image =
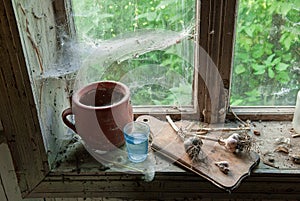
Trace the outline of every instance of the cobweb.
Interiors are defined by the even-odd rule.
[[[188,41],[191,29],[188,29],[181,32],[170,31],[166,30],[145,30],[123,35],[117,38],[102,42],[90,49],[90,53],[83,61],[77,74],[74,85],[74,91],[76,91],[82,87],[92,82],[96,82],[104,79],[109,67],[115,63],[119,64],[127,60],[134,59],[146,53],[158,50],[164,50],[171,47]],[[154,164],[156,164],[155,158],[150,149],[147,159],[143,162],[139,163],[133,163],[128,160],[127,153],[124,146],[113,151],[105,152],[95,149],[90,148],[86,142],[82,141],[83,144],[89,153],[102,164],[112,169],[123,172],[133,172],[145,174],[145,180],[150,181],[154,178],[155,172]],[[131,91],[133,91],[137,88],[147,84],[153,84],[158,83],[166,88],[171,88],[174,82],[187,85],[187,80],[181,75],[174,72],[166,76],[167,68],[161,65],[153,64],[149,64],[130,71],[121,76],[118,81],[127,84]],[[150,74],[144,73],[146,72],[153,72]],[[180,57],[184,58],[186,56],[182,55]]]
[[[31,37],[39,41],[38,35],[48,43],[55,41],[52,45],[56,43],[55,39],[58,39],[59,48],[52,48],[58,51],[49,56],[49,64],[45,60],[45,65],[42,72],[38,71],[38,67],[35,63],[30,65],[30,71],[33,75],[36,100],[43,132],[43,138],[50,163],[54,165],[55,160],[59,160],[64,149],[68,149],[69,143],[76,134],[72,133],[70,129],[67,130],[61,119],[61,112],[65,109],[70,106],[69,98],[76,91],[87,84],[105,79],[110,67],[115,64],[120,64],[129,60],[136,59],[145,54],[157,50],[172,51],[184,60],[193,63],[193,56],[188,49],[194,41],[189,39],[193,37],[193,26],[188,27],[183,29],[183,31],[153,30],[149,29],[136,31],[132,33],[124,34],[111,40],[92,42],[88,41],[82,42],[76,41],[63,31],[66,31],[64,25],[59,24],[53,29],[55,22],[47,21],[51,15],[47,13],[52,10],[45,7],[41,8],[43,15],[39,15],[39,11],[34,3],[25,2],[19,4],[18,9],[24,23],[30,17],[38,21],[36,28],[34,23],[29,23],[28,30],[34,33],[40,33],[27,36],[24,39]],[[124,82],[132,91],[146,84],[159,84],[168,89],[173,88],[175,82],[177,87],[189,85],[188,78],[175,72],[166,77],[168,66],[160,64],[150,64],[146,66],[142,66],[134,71],[130,71],[120,76],[118,81]],[[154,159],[151,153],[145,162],[138,164],[132,164],[127,160],[126,153],[122,148],[108,154],[100,152],[97,150],[91,150],[85,142],[82,142],[91,155],[101,163],[119,171],[136,171],[145,173],[147,181],[153,179],[154,173],[152,164]],[[51,25],[51,33],[47,28],[47,32],[39,32],[44,22]],[[150,70],[154,71],[151,76],[144,73]],[[176,104],[181,104],[180,96]],[[41,16],[38,20],[36,16]],[[40,53],[44,53],[43,48]],[[52,2],[49,2],[49,8]]]
[[[101,42],[95,47],[91,48],[91,52],[83,62],[77,75],[75,84],[74,89],[77,90],[88,83],[95,82],[104,77],[107,70],[113,63],[119,64],[127,60],[134,59],[138,58],[139,56],[152,51],[160,50],[164,50],[180,43],[186,42],[191,33],[192,28],[179,32],[164,30],[140,30],[136,32],[125,34],[116,38],[106,41]],[[177,52],[181,58],[185,59],[186,56],[178,52]]]

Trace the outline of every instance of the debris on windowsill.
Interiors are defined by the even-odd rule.
[[[261,132],[257,130],[254,130],[253,133],[254,135],[259,136],[261,135]]]
[[[226,161],[217,161],[219,162],[215,162],[215,164],[220,170],[222,172],[225,174],[228,174],[229,170],[230,171],[229,167],[229,163]]]
[[[287,154],[290,152],[291,144],[291,139],[286,137],[280,137],[275,139],[275,144],[277,145],[275,149],[276,152],[281,152]]]
[[[300,163],[300,158],[299,153],[300,149],[299,138],[294,137],[296,134],[291,127],[291,122],[285,121],[287,122],[271,122],[273,123],[260,121],[256,123],[256,129],[261,130],[263,135],[259,136],[253,135],[253,136],[257,143],[262,163],[267,166],[278,169],[283,170],[287,170],[297,168]],[[273,134],[271,138],[269,134]]]
[[[294,128],[292,128],[291,127],[290,132],[293,134],[291,135],[293,139],[294,138],[300,137],[300,134],[295,132]]]
[[[209,128],[203,127],[205,128],[191,129],[191,132],[213,132],[228,131],[242,131],[244,130],[249,131],[250,129],[250,127],[244,127],[228,128]]]
[[[290,154],[292,155],[289,155],[293,162],[294,163],[296,164],[300,164],[300,155],[298,154],[299,155],[294,154]]]
[[[289,151],[289,148],[284,145],[280,145],[274,150],[277,152],[281,152],[287,154],[291,151]]]
[[[300,137],[300,134],[293,134],[292,136],[293,138]]]
[[[284,144],[288,146],[290,146],[291,142],[291,139],[286,137],[280,137],[275,139],[275,144],[280,145],[280,144]]]
[[[260,173],[260,169],[263,169],[263,172],[289,172],[289,170],[298,172],[300,168],[300,138],[291,138],[291,124],[287,121],[279,124],[279,122],[261,121],[256,121],[254,127],[261,132],[260,136],[249,134],[255,141],[255,147],[253,147],[260,156],[261,164],[253,171]],[[62,161],[60,166],[54,169],[57,171],[66,171],[82,173],[99,171],[114,172],[118,170],[101,164],[93,158],[86,151],[82,145],[77,148],[72,148],[66,154],[66,159]],[[216,168],[216,172],[228,179],[235,170],[236,172],[235,164],[226,158],[218,158],[215,160],[210,160],[211,167]],[[178,172],[182,173],[186,170],[180,166],[174,164],[159,155],[155,155],[155,163],[153,164],[156,172]],[[284,144],[275,144],[277,138],[283,138],[281,139],[290,138],[290,145],[288,154],[281,152],[273,151],[279,146]],[[227,175],[218,170],[218,168],[215,164],[215,162],[224,160],[230,162],[230,170]],[[183,119],[181,122],[176,122],[178,127],[189,124]],[[172,141],[165,141],[169,142],[168,146],[163,146],[163,150],[174,145],[175,139]],[[229,122],[225,126],[235,127],[237,122]],[[218,138],[218,136],[224,134],[221,132],[219,133],[211,133],[210,137],[215,136]],[[225,149],[216,144],[215,148],[220,151]],[[205,152],[205,146],[212,142],[205,141],[203,147]],[[155,127],[155,132],[161,131],[161,127]],[[288,142],[289,140],[278,140],[278,142]],[[156,124],[157,121],[150,120],[151,123]],[[143,121],[144,117],[141,117],[141,121]],[[198,125],[196,121],[195,129]],[[212,153],[210,154],[214,155],[217,153]],[[170,135],[167,132],[167,137]],[[228,151],[223,153],[228,154]],[[208,153],[208,159],[210,156]],[[207,171],[202,169],[201,169],[203,171]],[[198,166],[204,165],[202,164]]]
[[[275,163],[275,158],[274,154],[270,152],[265,152],[267,153],[264,153],[261,157],[263,164],[264,164],[271,167],[278,169],[279,169],[279,166],[276,166]]]
[[[274,168],[279,169],[279,166],[276,166],[274,163],[267,160],[262,159],[263,164],[265,164],[266,165]]]
[[[239,121],[242,124],[238,127],[241,128],[246,128],[246,130],[251,131],[249,132],[255,135],[255,136],[259,136],[261,135],[261,131],[257,129],[254,129],[257,127],[256,123],[255,123],[248,119],[249,120],[244,121],[238,117],[238,115],[231,109],[233,108],[229,108],[229,111],[234,115],[235,119]],[[260,121],[259,121],[260,123],[262,122]]]

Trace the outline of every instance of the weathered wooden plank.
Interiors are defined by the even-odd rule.
[[[47,184],[47,183],[51,185],[58,184],[62,183],[66,181],[71,182],[83,182],[88,183],[87,185],[91,184],[94,182],[100,182],[96,185],[101,185],[105,186],[107,182],[110,183],[127,182],[133,184],[138,181],[143,181],[141,174],[128,174],[120,172],[113,172],[83,173],[72,173],[74,174],[58,172],[48,176],[43,183],[45,189]],[[275,182],[300,182],[300,170],[298,169],[292,174],[290,174],[289,170],[286,170],[285,175],[282,170],[276,174],[277,173],[265,173],[252,173],[249,178],[247,178],[245,182],[256,182],[258,183],[262,181]],[[192,173],[188,172],[181,172],[171,171],[169,172],[157,172],[155,176],[155,180],[149,183],[148,185],[159,185],[163,182],[170,182],[170,183],[179,181],[186,182],[184,181],[193,182],[206,182],[206,180]],[[78,189],[84,187],[74,186]],[[103,182],[103,184],[100,183]]]
[[[122,199],[112,198],[108,198],[103,197],[99,198],[46,198],[46,200],[44,201],[117,201],[128,200],[126,199]]]
[[[20,200],[21,201],[45,201],[45,199],[43,198],[27,198]],[[48,201],[55,201],[54,198],[50,198],[50,200]]]
[[[198,35],[197,36],[197,45],[198,45],[196,54],[198,59],[196,59],[195,63],[196,67],[195,76],[196,77],[198,90],[197,99],[199,113],[201,116],[201,120],[207,120],[205,116],[208,115],[204,112],[206,112],[206,102],[205,100],[207,95],[206,82],[206,76],[208,69],[207,70],[208,54],[207,52],[209,48],[210,39],[209,35],[210,25],[210,18],[209,20],[210,12],[211,8],[210,1],[204,0],[206,1],[197,1],[198,3],[197,23],[197,29],[196,31],[200,34]]]
[[[0,175],[0,200],[3,201],[7,201],[7,195],[5,194],[5,190],[3,184],[1,176],[1,173]]]
[[[1,183],[0,188],[3,188],[5,195],[8,199],[8,201],[17,201],[21,200],[21,194],[19,188],[17,184],[17,180],[14,169],[12,159],[10,155],[10,152],[7,145],[3,143],[1,144],[0,145],[0,173]]]
[[[63,39],[65,45],[70,38],[64,34],[71,34],[70,27],[67,23],[72,19],[67,22],[66,15],[71,18],[71,13],[64,13],[66,4],[70,6],[70,0],[49,0],[36,2],[24,0],[14,0],[14,8],[16,19],[19,23],[19,31],[27,67],[28,73],[23,75],[31,81],[31,83],[25,83],[30,85],[35,102],[30,107],[36,107],[37,113],[34,117],[39,117],[39,120],[41,129],[45,145],[44,146],[47,152],[49,165],[53,166],[54,161],[63,146],[69,142],[71,135],[67,135],[66,127],[61,120],[61,111],[69,106],[69,92],[72,90],[68,87],[71,81],[64,79],[64,73],[69,75],[76,70],[69,70],[71,57],[65,58],[65,46],[61,44]],[[40,136],[40,131],[38,131]]]
[[[78,198],[78,201],[120,201],[125,199],[110,198]]]
[[[211,200],[217,200],[221,199],[226,200],[231,200],[238,199],[242,200],[246,197],[253,200],[262,200],[260,199],[269,200],[277,199],[284,200],[294,200],[298,199],[298,194],[291,194],[287,193],[279,194],[231,194],[227,193],[219,194],[209,192],[201,193],[192,192],[192,193],[181,192],[178,190],[175,192],[146,192],[148,191],[142,192],[115,192],[111,193],[107,192],[103,193],[99,192],[90,193],[86,193],[85,196],[97,197],[116,198],[126,200],[198,200],[207,199],[211,198]],[[75,192],[73,196],[81,197],[83,195],[80,193]],[[67,194],[54,194],[59,197],[66,196],[70,196]]]
[[[240,187],[235,190],[231,194],[216,187],[203,179],[192,174],[183,173],[178,175],[178,173],[168,174],[164,173],[163,175],[158,173],[153,182],[144,182],[141,177],[129,175],[125,178],[123,173],[119,173],[119,178],[116,174],[109,175],[108,173],[103,175],[98,175],[82,176],[82,179],[79,175],[72,178],[65,175],[62,183],[55,175],[53,181],[51,176],[48,181],[44,181],[35,191],[32,195],[35,196],[41,196],[62,197],[60,196],[69,197],[75,196],[82,197],[104,197],[150,199],[155,199],[154,195],[159,194],[166,199],[176,198],[174,196],[179,199],[187,197],[190,198],[214,198],[241,198],[245,197],[253,199],[272,198],[282,198],[286,193],[289,199],[296,198],[300,191],[300,187],[298,184],[300,181],[300,175],[292,175],[284,177],[277,176],[273,174],[269,176],[261,177],[257,175],[252,176],[242,183]]]
[[[36,111],[31,87],[21,43],[20,37],[14,12],[12,1],[0,1],[0,11],[4,14],[0,16],[0,43],[1,50],[0,59],[1,63],[0,80],[1,97],[0,102],[0,111],[1,119],[3,124],[4,132],[8,140],[8,144],[11,150],[21,187],[21,191],[28,192],[33,189],[36,185],[45,175],[45,161],[47,161],[40,130]]]
[[[235,118],[233,114],[231,113],[234,112],[240,118],[244,120],[250,119],[256,121],[260,120],[281,121],[292,121],[295,108],[295,107],[282,106],[274,107],[255,106],[251,107],[242,107],[234,106],[236,107],[231,107],[231,112],[230,110],[227,116],[230,120]]]
[[[229,90],[230,86],[230,81],[233,56],[234,37],[235,35],[235,24],[237,9],[237,1],[231,0],[225,0],[224,3],[223,10],[224,8],[223,16],[220,22],[222,25],[221,30],[222,28],[222,32],[221,39],[222,43],[220,43],[220,60],[218,64],[219,70],[219,72],[223,80],[224,87]]]
[[[222,106],[226,105],[224,100],[221,98],[225,97],[224,92],[224,86],[223,81],[220,75],[219,70],[220,57],[221,45],[224,43],[221,40],[221,35],[222,27],[221,20],[222,22],[223,13],[224,1],[210,0],[210,16],[209,30],[208,28],[209,33],[208,35],[210,39],[209,46],[207,50],[207,55],[208,53],[209,59],[207,64],[206,85],[207,90],[206,93],[206,97],[205,101],[206,105],[205,109],[206,111],[206,116],[205,121],[209,123],[219,123],[219,122],[223,123],[225,120],[225,112],[221,115],[220,111]],[[227,110],[223,107],[223,111]]]
[[[198,96],[200,100],[198,100],[200,112],[204,114],[204,121],[213,123],[218,122],[224,122],[226,111],[228,104],[228,94],[230,77],[231,61],[233,53],[231,48],[233,44],[233,39],[235,12],[235,5],[236,1],[216,1],[206,0],[201,2],[201,11],[200,34],[200,38],[199,43],[200,45],[198,73],[200,75],[198,79],[199,89]],[[231,23],[232,26],[227,26],[223,22]],[[225,34],[224,31],[228,31]]]
[[[14,169],[10,153],[8,148],[6,144],[2,144],[2,146],[0,142],[0,201],[20,201],[22,200],[21,195],[14,170],[12,169]],[[26,199],[23,201],[44,201],[44,199],[42,198],[28,198],[30,199]],[[51,201],[56,201],[54,200],[48,200]]]
[[[102,197],[117,197],[119,198],[123,196],[132,198],[138,198],[142,199],[144,194],[144,199],[156,199],[146,195],[160,194],[166,199],[172,199],[172,195],[179,199],[188,195],[192,198],[206,198],[213,197],[216,199],[222,198],[229,199],[241,199],[245,197],[252,199],[280,199],[288,192],[287,199],[295,199],[300,192],[300,167],[287,160],[287,156],[282,154],[274,153],[279,155],[275,160],[279,164],[280,168],[272,168],[261,164],[252,172],[249,178],[245,179],[239,187],[232,192],[231,198],[224,192],[202,178],[181,169],[166,161],[162,158],[157,158],[155,178],[153,182],[144,182],[140,174],[133,175],[120,172],[99,171],[99,164],[97,161],[88,159],[88,154],[81,154],[77,153],[77,159],[76,166],[79,171],[63,172],[59,167],[57,172],[52,172],[39,186],[32,195],[36,196],[44,194],[48,196],[61,196],[64,192],[67,197],[74,195],[81,197],[99,196]],[[273,146],[276,138],[281,137],[290,137],[291,122],[268,122],[261,121],[259,122],[254,122],[255,128],[261,132],[261,136],[253,136],[260,146],[261,154],[268,150],[274,150]],[[296,150],[299,143],[300,139],[296,138],[292,138],[290,143],[291,151]],[[67,164],[72,166],[71,159]],[[81,164],[81,155],[84,163]],[[169,163],[168,167],[163,163]],[[125,191],[130,194],[126,196]],[[179,188],[181,192],[177,192]],[[89,166],[85,163],[90,163]]]

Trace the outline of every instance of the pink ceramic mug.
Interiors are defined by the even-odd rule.
[[[124,138],[122,130],[125,125],[133,120],[133,116],[132,107],[130,103],[130,92],[127,86],[119,82],[111,81],[103,81],[92,83],[78,90],[72,97],[72,108],[69,108],[63,111],[62,116],[63,122],[70,128],[80,136],[89,148],[105,151],[112,150],[124,144]],[[66,117],[74,114],[75,124],[74,124]]]

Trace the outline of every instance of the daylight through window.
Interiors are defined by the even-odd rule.
[[[300,87],[300,53],[299,49],[300,41],[300,17],[299,13],[300,9],[300,1],[296,0],[285,1],[279,0],[239,0],[236,40],[235,47],[233,74],[231,96],[231,105],[238,106],[295,106],[296,94]]]
[[[113,80],[120,81],[129,86],[131,93],[131,100],[133,105],[138,106],[153,105],[188,106],[192,105],[192,89],[194,66],[194,44],[193,35],[195,23],[195,0],[184,1],[180,0],[164,0],[138,1],[124,0],[120,1],[88,0],[86,1],[72,0],[76,30],[79,42],[91,45],[91,54],[82,65],[77,77],[77,81],[78,88],[83,85],[92,81],[103,80]]]

